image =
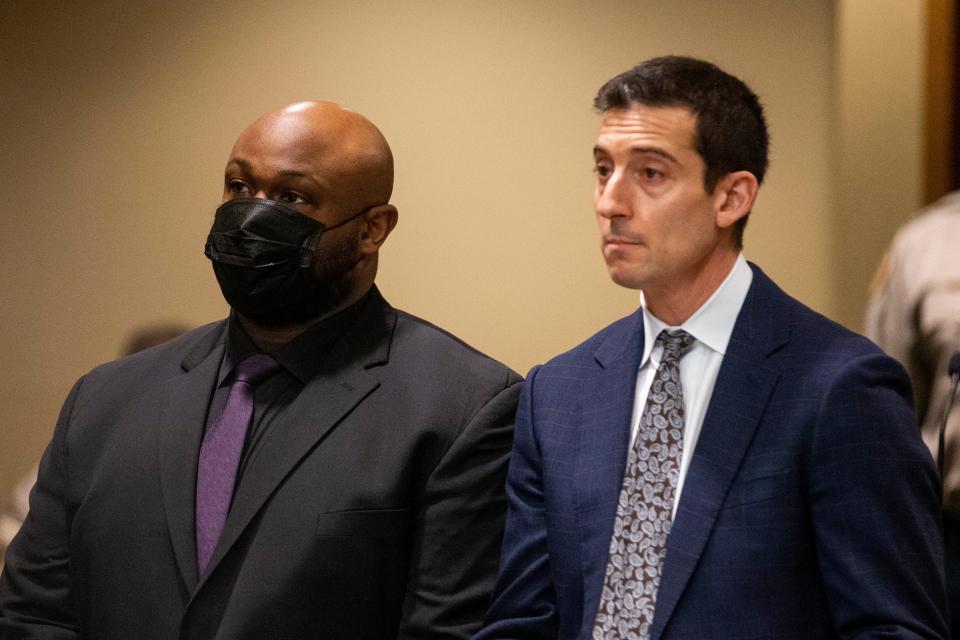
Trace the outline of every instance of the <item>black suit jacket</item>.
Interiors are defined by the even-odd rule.
[[[249,460],[206,578],[198,580],[195,558],[194,509],[196,463],[209,401],[226,343],[226,321],[204,326],[158,348],[101,366],[80,379],[70,393],[42,462],[25,527],[10,546],[0,588],[0,638],[170,639],[467,637],[480,621],[494,578],[505,507],[502,490],[520,378],[513,372],[424,321],[393,309],[374,291],[363,312]]]

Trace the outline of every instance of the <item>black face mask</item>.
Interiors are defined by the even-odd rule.
[[[359,261],[355,242],[338,245],[324,267],[325,274],[315,274],[315,249],[322,233],[351,221],[371,208],[364,209],[336,225],[329,227],[280,202],[255,198],[237,198],[224,203],[217,209],[213,225],[207,239],[204,253],[210,259],[224,298],[239,313],[255,321],[271,326],[285,326],[306,322],[335,308],[349,295],[351,287],[350,272]]]

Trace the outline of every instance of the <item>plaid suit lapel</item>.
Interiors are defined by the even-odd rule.
[[[785,295],[758,269],[754,267],[754,279],[738,318],[719,373],[684,485],[670,537],[657,600],[651,639],[657,640],[662,636],[705,547],[724,499],[766,409],[767,404],[780,376],[779,370],[771,366],[769,356],[787,342],[789,337],[789,319],[780,303]]]

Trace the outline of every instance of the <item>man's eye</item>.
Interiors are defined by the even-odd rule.
[[[301,204],[306,202],[297,192],[288,191],[280,194],[278,200],[287,204]]]
[[[235,179],[228,181],[228,190],[231,194],[236,195],[245,195],[249,193],[249,187],[244,183],[240,180]]]
[[[663,176],[662,172],[652,168],[644,168],[642,172],[644,177],[648,179],[655,179],[659,178]]]
[[[604,178],[609,177],[612,171],[609,166],[599,164],[594,166],[594,171],[600,178]]]

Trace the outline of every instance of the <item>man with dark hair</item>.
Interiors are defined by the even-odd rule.
[[[707,62],[679,56],[652,59],[604,84],[595,102],[602,118],[594,154],[597,177],[595,205],[604,259],[613,282],[641,291],[641,307],[572,350],[531,371],[521,396],[507,487],[508,517],[497,587],[479,640],[528,638],[599,639],[947,638],[936,473],[917,431],[904,369],[870,343],[790,298],[740,252],[740,236],[767,165],[767,129],[758,99],[744,83]]]
[[[713,192],[721,177],[739,169],[751,172],[759,184],[763,181],[768,164],[769,138],[760,102],[756,95],[739,79],[719,71],[715,66],[692,58],[670,56],[650,60],[642,65],[616,76],[602,86],[594,100],[594,107],[600,112],[628,109],[634,104],[665,107],[686,106],[696,118],[694,148],[704,162],[703,182],[706,192]],[[734,238],[737,250],[742,247],[742,239],[750,211],[734,223]]]
[[[205,250],[231,311],[228,319],[191,331],[160,346],[102,366],[83,376],[70,393],[41,464],[25,524],[9,548],[0,586],[0,638],[136,640],[177,638],[194,640],[466,638],[478,627],[494,581],[505,508],[503,489],[520,377],[431,324],[390,307],[374,285],[379,251],[398,219],[391,200],[393,157],[381,131],[359,114],[327,102],[297,103],[264,115],[239,136],[226,167],[222,203],[216,212]]]

